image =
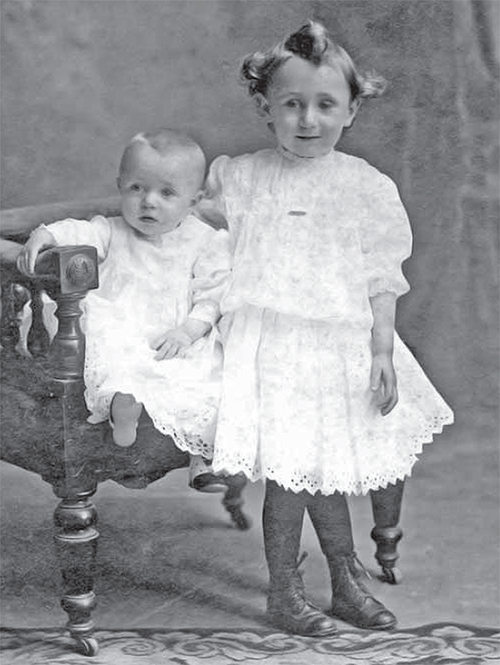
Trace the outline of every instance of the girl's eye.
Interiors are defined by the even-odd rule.
[[[319,105],[320,109],[325,110],[331,109],[332,108],[336,106],[336,103],[332,100],[322,100]]]
[[[137,192],[141,191],[141,186],[137,183],[133,183],[129,185],[128,189],[133,192]]]
[[[285,104],[286,107],[291,108],[297,108],[301,105],[300,104],[298,100],[290,99],[292,100],[288,100]]]

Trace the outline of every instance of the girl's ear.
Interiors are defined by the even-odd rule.
[[[361,100],[359,98],[354,100],[353,100],[350,105],[350,118],[344,126],[344,128],[348,128],[351,127],[354,121],[361,104]]]
[[[116,179],[116,184],[119,191],[120,189],[120,176],[117,176]]]
[[[255,93],[253,96],[253,100],[257,110],[258,114],[263,117],[269,115],[270,110],[270,106],[265,96],[261,93]]]

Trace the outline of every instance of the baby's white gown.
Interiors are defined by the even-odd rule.
[[[91,245],[97,248],[100,261],[99,272],[99,289],[88,294],[84,302],[83,328],[86,335],[85,396],[90,415],[89,421],[95,423],[108,419],[110,402],[116,392],[130,393],[141,402],[159,431],[173,438],[177,446],[194,454],[211,456],[220,388],[222,356],[216,328],[189,348],[185,356],[166,360],[155,360],[155,351],[164,333],[183,323],[188,316],[214,324],[219,316],[219,300],[227,279],[230,263],[227,232],[216,230],[190,215],[176,229],[153,240],[139,235],[119,217],[111,218],[98,216],[90,220],[64,220],[47,226],[59,245]]]
[[[215,442],[214,471],[243,472],[251,479],[269,478],[294,491],[364,493],[408,476],[424,444],[454,419],[452,413],[401,339],[395,335],[394,363],[398,379],[399,403],[389,415],[381,416],[370,389],[372,316],[369,298],[381,292],[405,293],[409,288],[400,267],[411,252],[411,230],[394,182],[363,160],[335,151],[321,158],[303,159],[275,150],[264,150],[232,159],[222,155],[211,166],[208,182],[209,194],[228,220],[231,247],[234,254],[231,284],[221,303],[225,358],[222,394]]]

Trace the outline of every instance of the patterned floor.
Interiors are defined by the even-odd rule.
[[[136,665],[224,665],[258,663],[265,665],[398,665],[409,663],[416,665],[491,665],[500,663],[500,632],[496,629],[479,628],[465,625],[441,623],[386,633],[350,630],[342,631],[336,636],[323,639],[302,638],[269,631],[242,630],[224,631],[195,629],[171,631],[148,630],[96,631],[96,637],[100,646],[98,654],[91,658],[78,654],[70,638],[63,631],[2,629],[0,633],[1,665]]]

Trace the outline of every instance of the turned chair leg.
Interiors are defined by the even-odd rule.
[[[89,497],[95,492],[92,491],[74,498],[64,498],[57,507],[54,514],[56,547],[61,567],[64,589],[61,605],[68,615],[69,619],[67,626],[79,649],[84,655],[93,656],[98,652],[98,641],[92,636],[94,628],[91,613],[97,603],[93,588],[93,579],[97,542],[99,534],[96,528],[97,516],[96,510]]]
[[[403,534],[402,530],[398,525],[400,518],[404,486],[404,481],[397,481],[395,485],[390,484],[385,488],[370,492],[374,523],[374,527],[371,532],[371,537],[375,542],[377,546],[375,557],[382,569],[382,579],[394,585],[402,581],[402,573],[396,565],[399,555],[397,551],[397,545]]]
[[[251,520],[243,513],[242,508],[244,501],[242,497],[242,493],[247,483],[246,477],[242,474],[224,477],[227,487],[222,503],[224,507],[229,514],[236,527],[240,530],[248,530],[251,526]]]

